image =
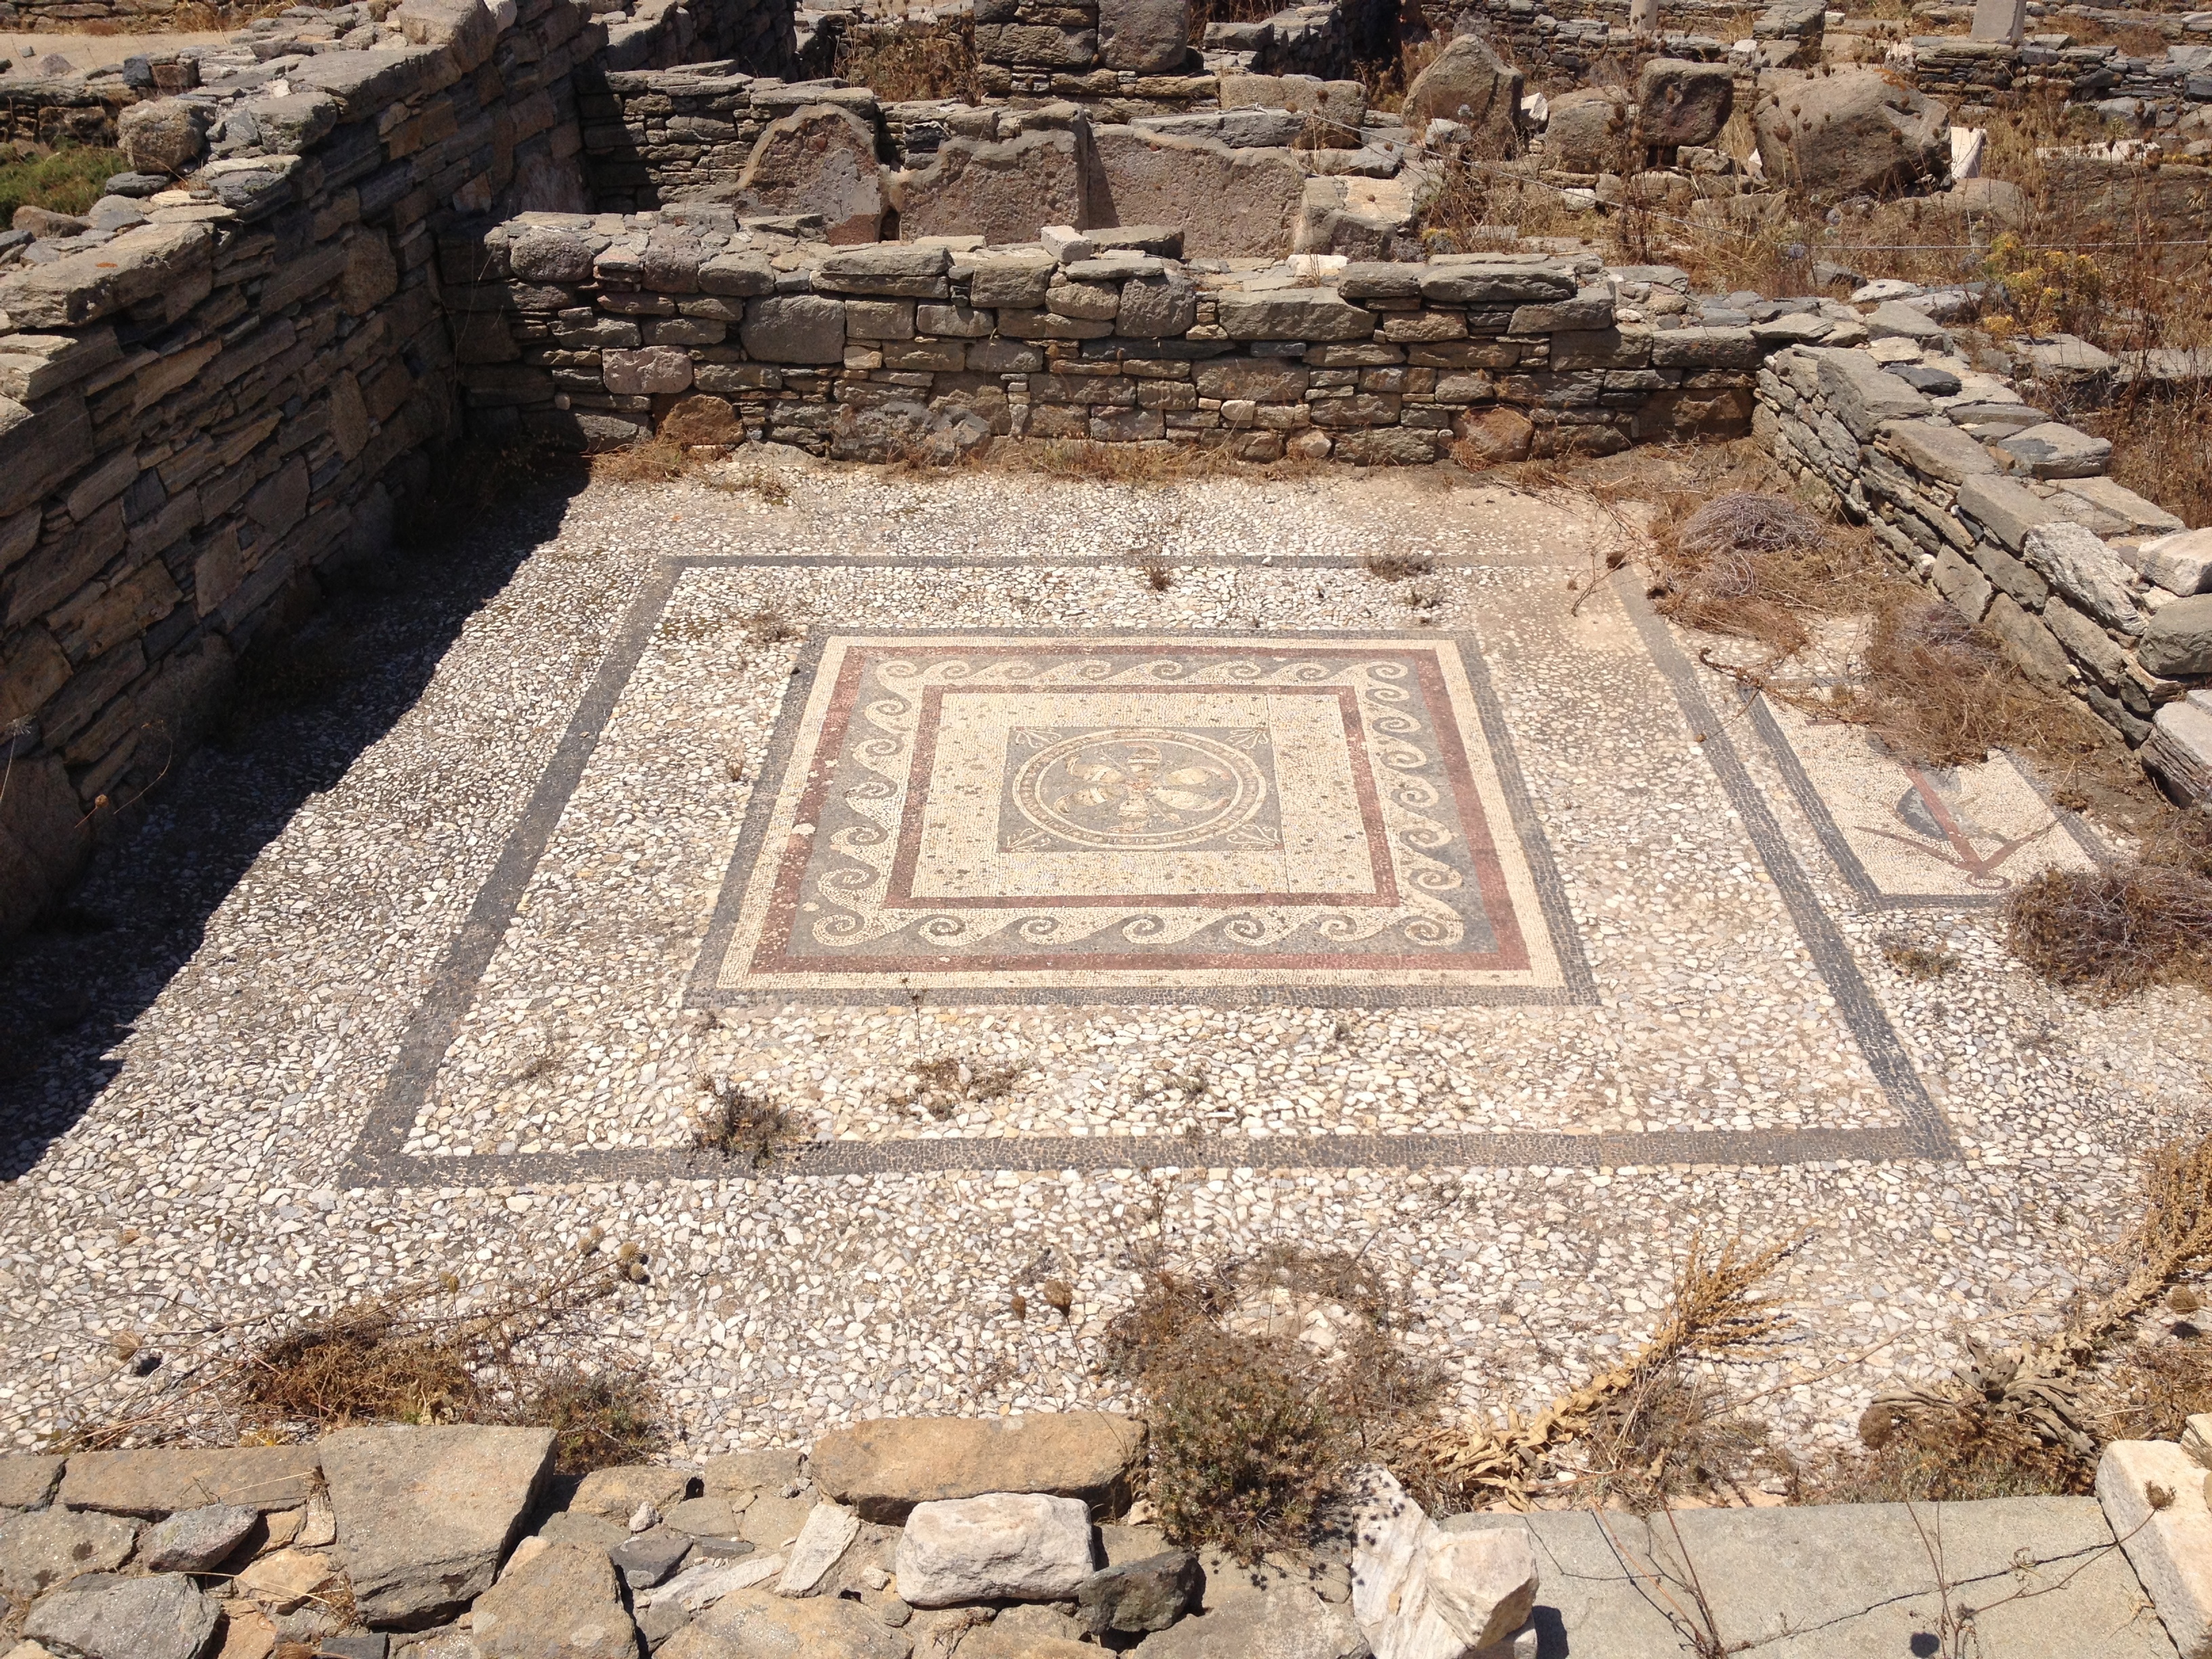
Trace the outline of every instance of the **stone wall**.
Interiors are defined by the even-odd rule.
[[[1475,0],[1449,13],[1451,32],[1480,33],[1531,78],[1532,86],[1556,91],[1605,79],[1632,86],[1643,61],[1656,55],[1711,63],[1729,57],[1731,24],[1745,8],[1704,0],[1671,0],[1663,15],[1669,27],[1657,38],[1638,38],[1629,27],[1627,0],[1568,0],[1538,7],[1532,0]]]
[[[85,235],[41,246],[58,257],[12,268],[0,281],[0,731],[9,781],[0,799],[0,927],[21,924],[73,870],[93,832],[179,757],[253,638],[313,601],[319,572],[378,543],[419,465],[414,452],[455,428],[451,340],[434,278],[431,216],[455,203],[527,204],[577,180],[568,74],[603,38],[582,0],[524,0],[504,31],[480,5],[413,0],[393,13],[422,43],[303,58],[279,89],[261,76],[126,111],[127,136],[144,154],[167,143],[185,170],[211,135],[220,153],[181,188],[111,204]],[[248,122],[276,154],[228,135]]]
[[[2171,46],[2162,57],[2131,57],[2112,44],[2059,46],[2031,40],[2021,45],[1951,36],[1919,36],[1911,41],[1910,76],[1920,89],[1955,100],[1987,101],[2003,95],[2055,92],[2079,102],[2130,99],[2171,105],[2212,101],[2212,44],[2185,44]]]
[[[1829,496],[1968,619],[1988,629],[2032,678],[2078,696],[2185,795],[2202,797],[2212,784],[2212,722],[2190,696],[2212,671],[2212,532],[2184,532],[2180,521],[2105,476],[2111,446],[2051,419],[2001,379],[1893,356],[1894,332],[1865,349],[1795,346],[1777,353],[1759,374],[1754,429],[1801,482]],[[1887,306],[1874,313],[1875,327],[1905,326],[1934,339],[1939,331]],[[1918,383],[1887,370],[1887,362],[1915,369]]]
[[[1217,444],[1245,460],[1328,457],[1369,464],[1427,463],[1463,437],[1498,459],[1614,451],[1640,439],[1745,431],[1761,346],[1748,328],[1616,328],[1613,295],[1596,263],[1464,258],[1367,265],[1325,258],[1247,273],[1177,258],[1180,234],[1141,228],[1024,247],[979,247],[972,237],[839,250],[740,228],[726,210],[701,210],[647,222],[529,216],[441,246],[449,280],[470,272],[459,370],[471,428],[498,441],[526,437],[599,449],[659,431],[688,445],[769,439],[847,459],[884,459],[916,449],[962,448],[993,434]]]

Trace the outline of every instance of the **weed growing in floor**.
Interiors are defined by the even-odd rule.
[[[1144,1397],[1151,1456],[1150,1493],[1169,1540],[1182,1547],[1215,1544],[1248,1562],[1271,1550],[1300,1548],[1310,1542],[1351,1467],[1377,1456],[1432,1411],[1441,1380],[1432,1369],[1407,1355],[1397,1340],[1402,1314],[1377,1273],[1350,1255],[1282,1250],[1228,1264],[1209,1275],[1152,1270],[1135,1304],[1111,1325],[1103,1369],[1137,1384]]]
[[[912,1082],[905,1091],[891,1097],[895,1103],[918,1105],[937,1121],[951,1121],[966,1104],[991,1103],[1007,1096],[1027,1067],[1018,1065],[980,1068],[957,1056],[939,1056],[920,1062],[911,1067]]]
[[[1769,667],[1804,648],[1812,637],[1804,618],[1847,608],[1862,582],[1881,565],[1863,538],[1828,526],[1794,499],[1768,491],[1739,489],[1698,503],[1683,493],[1670,495],[1651,532],[1657,574],[1651,592],[1660,613],[1690,627],[1757,641],[1771,653]]]
[[[1746,1500],[1745,1484],[1763,1466],[1780,1466],[1765,1427],[1734,1412],[1727,1391],[1717,1379],[1675,1366],[1640,1373],[1631,1387],[1606,1399],[1592,1411],[1577,1449],[1583,1465],[1570,1494],[1579,1506],[1616,1504],[1644,1515],[1686,1498]]]
[[[799,631],[782,611],[773,607],[763,607],[746,618],[744,626],[744,636],[747,643],[756,647],[764,647],[787,642],[800,637]]]
[[[1511,1413],[1503,1425],[1480,1419],[1435,1426],[1408,1443],[1402,1479],[1427,1500],[1474,1508],[1499,1499],[1526,1508],[1532,1489],[1551,1480],[1562,1451],[1612,1425],[1637,1421],[1634,1401],[1664,1399],[1669,1376],[1693,1361],[1728,1362],[1770,1358],[1787,1341],[1791,1320],[1778,1299],[1759,1293],[1767,1278],[1799,1248],[1800,1238],[1753,1249],[1731,1237],[1715,1248],[1696,1239],[1678,1273],[1670,1300],[1654,1334],[1631,1358],[1593,1377],[1524,1423]],[[1694,1468],[1705,1459],[1686,1455],[1680,1466]],[[1634,1439],[1615,1426],[1624,1445]]]
[[[694,1132],[694,1146],[757,1170],[772,1164],[788,1143],[799,1137],[801,1128],[788,1111],[750,1093],[743,1085],[719,1074],[706,1080],[706,1100]]]
[[[1157,594],[1170,591],[1174,584],[1174,574],[1162,560],[1148,557],[1139,563],[1138,569],[1140,580],[1148,589]]]
[[[2040,872],[2008,894],[2003,912],[2008,946],[2039,974],[2094,1000],[2106,1003],[2154,983],[2188,983],[2212,991],[2212,831],[2198,814],[2168,811],[2144,836],[2136,856],[2105,862],[2086,871],[2053,869]]]
[[[2102,1443],[2135,1424],[2167,1420],[2179,1406],[2204,1397],[2212,1370],[2191,1339],[2185,1357],[2169,1351],[2151,1360],[2124,1347],[2142,1319],[2212,1263],[2212,1136],[2192,1144],[2157,1146],[2145,1158],[2145,1210],[2135,1227],[2108,1252],[2117,1285],[2106,1296],[2080,1299],[2059,1329],[2039,1340],[1998,1352],[1967,1341],[1970,1361],[1941,1382],[1896,1389],[1876,1397],[1860,1419],[1862,1452],[1838,1460],[1804,1483],[1814,1501],[1989,1497],[2089,1490]],[[2099,1364],[2118,1350],[2118,1359],[2100,1371]]]
[[[1423,554],[1370,553],[1363,557],[1362,565],[1368,574],[1379,580],[1391,583],[1427,576],[1434,571],[1432,557]]]
[[[574,1365],[552,1367],[532,1379],[503,1417],[507,1423],[553,1429],[556,1468],[562,1474],[581,1474],[597,1468],[641,1463],[666,1445],[657,1396],[642,1375],[626,1370],[589,1373]]]
[[[1885,959],[1905,977],[1924,981],[1940,978],[1958,965],[1959,957],[1942,947],[1917,945],[1904,939],[1888,939],[1879,941],[1879,947]]]

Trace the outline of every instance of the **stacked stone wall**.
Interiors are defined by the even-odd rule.
[[[633,442],[656,429],[684,442],[779,441],[856,459],[993,434],[1217,444],[1254,461],[1294,454],[1385,464],[1427,463],[1497,410],[1478,437],[1528,455],[1612,453],[1639,440],[1747,430],[1760,345],[1748,329],[1620,329],[1597,265],[1471,259],[1371,264],[1323,260],[1258,275],[1210,271],[1156,255],[1057,259],[1038,249],[890,244],[835,252],[754,237],[705,211],[673,223],[531,216],[447,241],[441,256],[449,274],[480,273],[454,305],[467,309],[460,377],[472,429],[498,441],[526,437],[594,448]]]
[[[419,448],[457,428],[453,350],[434,262],[433,216],[459,203],[521,202],[576,170],[577,129],[567,106],[569,70],[602,43],[584,0],[526,0],[504,32],[481,9],[430,2],[414,18],[424,45],[322,56],[292,70],[286,96],[247,102],[296,143],[281,155],[233,144],[185,188],[155,195],[96,234],[97,244],[0,276],[0,740],[9,784],[0,797],[0,926],[19,925],[72,871],[92,834],[179,758],[253,639],[312,604],[320,571],[376,547],[420,469]],[[208,110],[171,100],[177,132],[226,108],[214,92]]]
[[[1539,85],[1554,91],[1603,81],[1632,86],[1643,63],[1654,56],[1717,62],[1729,55],[1729,27],[1743,8],[1695,0],[1667,6],[1668,29],[1657,37],[1638,36],[1629,28],[1627,0],[1559,0],[1540,7],[1532,0],[1476,0],[1449,15],[1451,32],[1480,33]]]
[[[1794,346],[1776,352],[1759,374],[1754,431],[1805,486],[1831,500],[1850,520],[1868,525],[1893,554],[1968,620],[1990,629],[2031,678],[2076,696],[2188,797],[2212,789],[2212,762],[2191,704],[2212,669],[2212,535],[2184,532],[2180,521],[2105,476],[2112,446],[2051,419],[1998,381],[1970,386],[1954,376],[1945,394],[1924,394],[1864,350]]]

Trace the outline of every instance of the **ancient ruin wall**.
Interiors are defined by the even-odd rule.
[[[0,334],[0,738],[9,781],[0,801],[0,927],[21,922],[70,872],[102,818],[143,790],[186,749],[240,653],[264,628],[311,603],[315,572],[381,540],[422,445],[454,429],[455,392],[449,333],[433,269],[432,215],[453,205],[581,198],[568,75],[603,39],[582,0],[527,0],[503,33],[478,7],[426,6],[417,21],[422,46],[323,56],[292,72],[287,95],[241,102],[291,143],[285,154],[233,153],[198,175],[209,190],[153,197],[146,221],[100,246],[0,278],[0,307],[13,331]],[[191,106],[163,107],[188,126]]]
[[[1749,329],[1613,330],[1613,298],[1595,265],[1471,259],[1346,265],[1324,284],[1282,276],[1192,275],[1173,259],[1054,258],[1038,251],[888,244],[836,252],[810,264],[731,246],[731,222],[706,212],[677,223],[528,217],[441,249],[448,270],[483,273],[468,295],[461,377],[471,428],[498,441],[526,436],[599,448],[632,441],[657,428],[689,443],[765,439],[853,459],[887,459],[908,446],[993,434],[1219,444],[1246,460],[1299,455],[1396,465],[1435,460],[1471,422],[1504,412],[1495,430],[1522,453],[1612,453],[1638,440],[1745,431],[1761,348]]]

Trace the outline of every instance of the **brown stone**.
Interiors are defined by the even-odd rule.
[[[747,212],[770,215],[820,214],[827,222],[826,240],[841,245],[870,243],[878,239],[885,202],[872,129],[853,112],[830,105],[810,105],[771,123],[755,144],[736,185],[739,206]]]
[[[1507,65],[1480,35],[1460,34],[1416,78],[1404,101],[1404,119],[1417,136],[1432,118],[1443,118],[1466,125],[1480,138],[1516,140],[1523,81],[1521,72]]]
[[[1513,410],[1494,406],[1486,409],[1464,410],[1455,419],[1452,430],[1460,446],[1455,457],[1473,468],[1494,466],[1528,459],[1533,442],[1534,428],[1530,420]]]
[[[682,445],[723,445],[741,442],[745,434],[730,403],[724,398],[701,393],[683,398],[668,412],[660,427],[661,435]]]
[[[1186,255],[1194,258],[1279,257],[1288,250],[1301,213],[1305,179],[1287,149],[1237,149],[1212,140],[1145,132],[1127,126],[1105,126],[1095,131],[1090,222],[1101,225],[1164,224],[1184,227]]]
[[[928,166],[894,176],[890,191],[899,212],[901,234],[907,238],[951,234],[981,234],[990,245],[1033,242],[1044,225],[1079,223],[1087,219],[1084,174],[1089,155],[1080,131],[1064,128],[1027,132],[1008,141],[990,142],[957,137],[945,142]]]
[[[814,1483],[825,1495],[855,1508],[865,1520],[900,1525],[915,1504],[999,1492],[1034,1493],[1079,1498],[1096,1505],[1117,1508],[1127,1502],[1128,1480],[1144,1450],[1145,1430],[1138,1420],[1112,1413],[1071,1413],[990,1419],[936,1418],[868,1420],[830,1432],[815,1444],[809,1467]]]

